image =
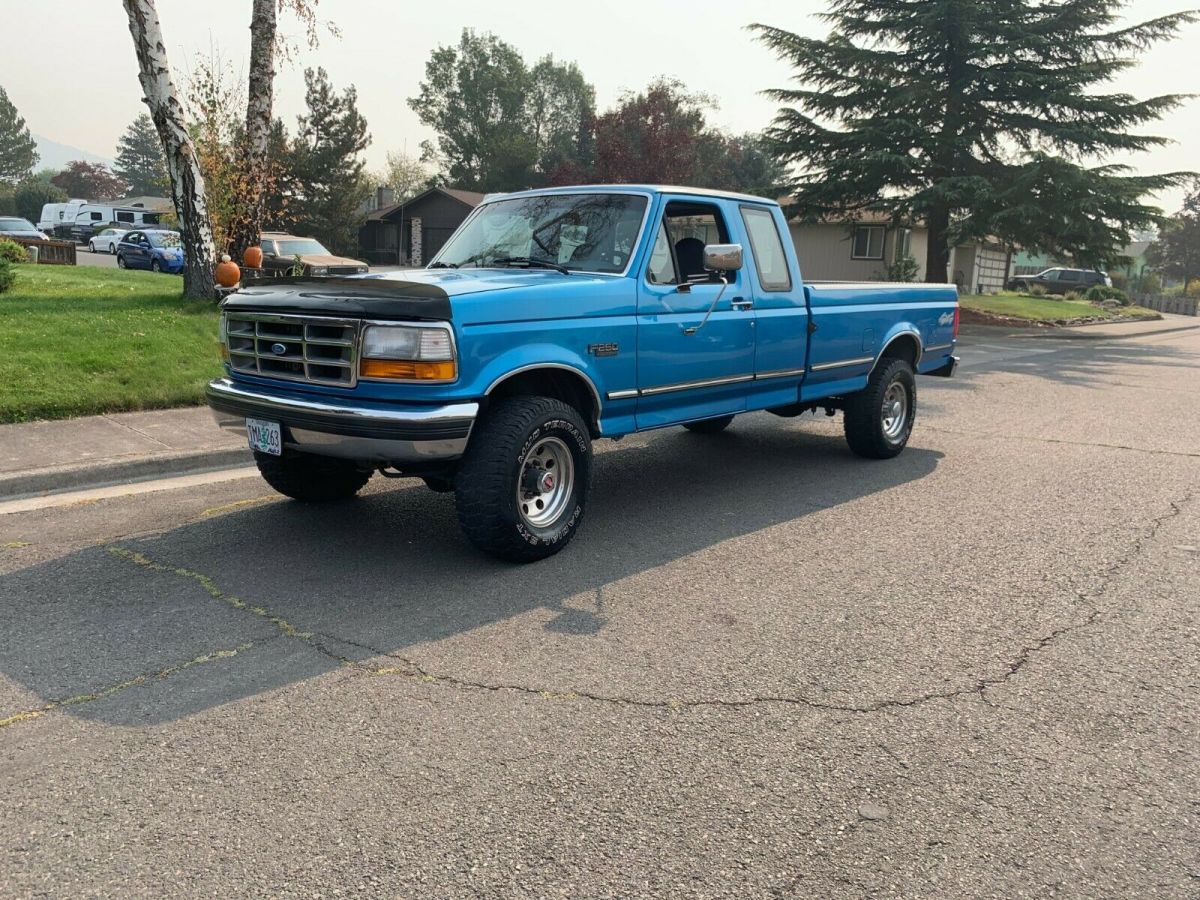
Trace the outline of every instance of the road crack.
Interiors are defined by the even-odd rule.
[[[226,660],[278,638],[273,637],[266,640],[249,641],[230,648],[210,651],[186,661],[163,668],[153,672],[143,673],[115,684],[89,692],[51,700],[40,706],[18,712],[0,719],[0,729],[39,718],[57,709],[82,705],[104,699],[138,686],[165,679],[199,665]]]
[[[635,708],[671,711],[708,708],[741,709],[761,705],[793,706],[828,712],[865,714],[913,708],[933,702],[975,697],[990,705],[988,693],[1012,680],[1041,652],[1056,644],[1065,636],[1095,624],[1102,613],[1096,601],[1104,595],[1115,577],[1143,551],[1166,523],[1180,515],[1186,505],[1195,498],[1191,490],[1180,499],[1170,502],[1170,509],[1141,529],[1143,533],[1130,543],[1128,551],[1099,573],[1100,585],[1090,592],[1080,592],[1076,602],[1086,613],[1081,619],[1054,629],[1023,647],[1000,673],[977,679],[966,687],[917,694],[907,698],[890,698],[867,704],[838,704],[796,695],[759,694],[740,698],[651,699],[573,689],[565,691],[513,683],[470,679],[428,670],[409,657],[330,633],[301,630],[263,606],[253,605],[221,590],[208,575],[156,562],[143,555],[120,547],[110,547],[108,551],[148,571],[169,573],[197,582],[213,598],[275,624],[282,636],[296,639],[323,656],[366,677],[396,677],[470,691],[519,694],[544,700],[583,701]],[[331,651],[326,642],[342,644],[395,662],[399,665],[370,665]]]
[[[1121,450],[1145,454],[1200,459],[1200,452],[1174,451],[1097,442],[1080,441],[998,432],[984,432],[945,428],[926,424],[922,426],[922,430],[967,437],[1008,440],[1103,449]]]

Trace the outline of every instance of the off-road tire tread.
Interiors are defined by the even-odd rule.
[[[455,478],[456,505],[460,526],[472,544],[489,554],[513,562],[532,562],[555,554],[568,544],[582,519],[582,514],[564,538],[553,544],[532,545],[520,537],[513,523],[502,515],[503,504],[507,503],[514,460],[531,431],[540,420],[565,419],[571,421],[584,435],[588,435],[588,427],[576,409],[557,399],[540,396],[516,396],[498,401],[477,423]],[[590,448],[585,466],[576,465],[579,506],[585,510],[590,484]]]
[[[352,461],[301,453],[292,453],[279,457],[255,452],[255,462],[264,480],[279,493],[301,502],[327,502],[350,499],[367,484],[373,472],[360,470]]]
[[[845,437],[850,448],[857,456],[873,459],[888,459],[897,456],[907,444],[917,410],[917,396],[915,375],[911,366],[905,359],[886,358],[881,360],[872,373],[865,388],[846,397],[843,420]],[[880,414],[884,394],[887,388],[898,375],[907,378],[910,396],[909,427],[902,441],[897,444],[889,443],[883,435]]]
[[[727,415],[698,421],[685,423],[683,427],[691,432],[699,434],[716,434],[725,430],[734,419],[734,415]]]

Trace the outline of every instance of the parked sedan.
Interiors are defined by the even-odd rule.
[[[115,255],[119,243],[129,231],[125,229],[110,227],[102,230],[95,234],[88,242],[89,250],[94,253],[99,252],[105,252]]]
[[[261,242],[263,256],[262,269],[273,276],[297,273],[306,276],[328,276],[362,274],[368,271],[368,264],[356,259],[333,255],[316,239],[275,232],[263,232]]]
[[[48,240],[48,236],[36,228],[32,223],[25,219],[16,217],[0,217],[0,237]]]
[[[181,273],[184,267],[184,257],[180,237],[177,232],[164,230],[141,230],[127,232],[117,244],[117,263],[119,268],[136,268],[149,269],[156,272]]]

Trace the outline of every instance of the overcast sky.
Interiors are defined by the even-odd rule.
[[[355,85],[374,140],[367,153],[369,166],[380,167],[388,150],[405,148],[416,154],[421,141],[430,136],[404,101],[416,93],[426,59],[437,45],[455,43],[463,26],[496,33],[532,62],[545,54],[577,62],[596,89],[599,108],[605,109],[625,90],[641,88],[657,75],[668,75],[719,99],[715,123],[736,132],[760,130],[771,120],[775,106],[757,92],[786,82],[789,70],[753,41],[742,26],[758,21],[813,35],[824,35],[829,29],[814,16],[826,6],[823,0],[687,0],[607,0],[587,3],[409,2],[405,0],[320,0],[319,15],[339,25],[341,38],[323,37],[319,50],[301,52],[292,64],[279,67],[275,107],[291,128],[303,106],[303,67],[323,64],[336,86]],[[118,0],[50,5],[26,2],[5,10],[5,50],[0,55],[0,81],[34,133],[110,157],[121,132],[143,108],[127,21]],[[197,57],[216,49],[244,75],[248,53],[249,0],[158,0],[170,60],[178,78]],[[1115,87],[1142,97],[1165,92],[1200,93],[1200,25],[1192,25],[1175,42],[1152,50],[1140,67],[1121,76]],[[1200,99],[1171,114],[1153,130],[1178,142],[1154,153],[1120,160],[1145,173],[1200,168]],[[1184,0],[1138,0],[1127,7],[1145,19],[1184,8]],[[301,38],[296,21],[284,13],[280,28]],[[1161,198],[1170,211],[1178,207],[1182,191]]]

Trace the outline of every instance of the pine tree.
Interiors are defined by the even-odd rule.
[[[1111,153],[1147,150],[1167,141],[1133,132],[1179,104],[1185,98],[1169,94],[1144,100],[1103,90],[1112,78],[1135,63],[1130,56],[1172,36],[1196,16],[1183,12],[1131,26],[1118,26],[1120,0],[832,0],[824,19],[834,27],[829,39],[812,39],[762,24],[752,26],[761,41],[794,67],[796,86],[766,92],[783,105],[768,132],[776,153],[798,171],[790,185],[798,212],[810,219],[876,209],[900,219],[924,219],[930,231],[926,278],[945,280],[950,248],[957,240],[993,235],[1028,248],[1097,264],[1119,253],[1131,230],[1152,221],[1161,211],[1141,200],[1146,193],[1183,182],[1186,173],[1135,177],[1124,167],[1099,164]]]
[[[370,192],[370,184],[364,173],[364,164],[360,155],[370,142],[366,121],[357,110],[357,94],[354,87],[347,88],[340,94],[336,93],[323,68],[305,70],[307,115],[298,118],[298,132],[291,150],[291,167],[296,195],[290,209],[302,234],[316,236],[336,252],[355,252],[357,245],[358,210]]]
[[[39,158],[36,145],[23,118],[18,113],[4,89],[0,86],[0,183],[15,184],[28,176]]]
[[[114,169],[115,173],[129,185],[130,195],[161,195],[166,193],[170,187],[161,140],[149,115],[142,113],[130,124],[118,142]]]

